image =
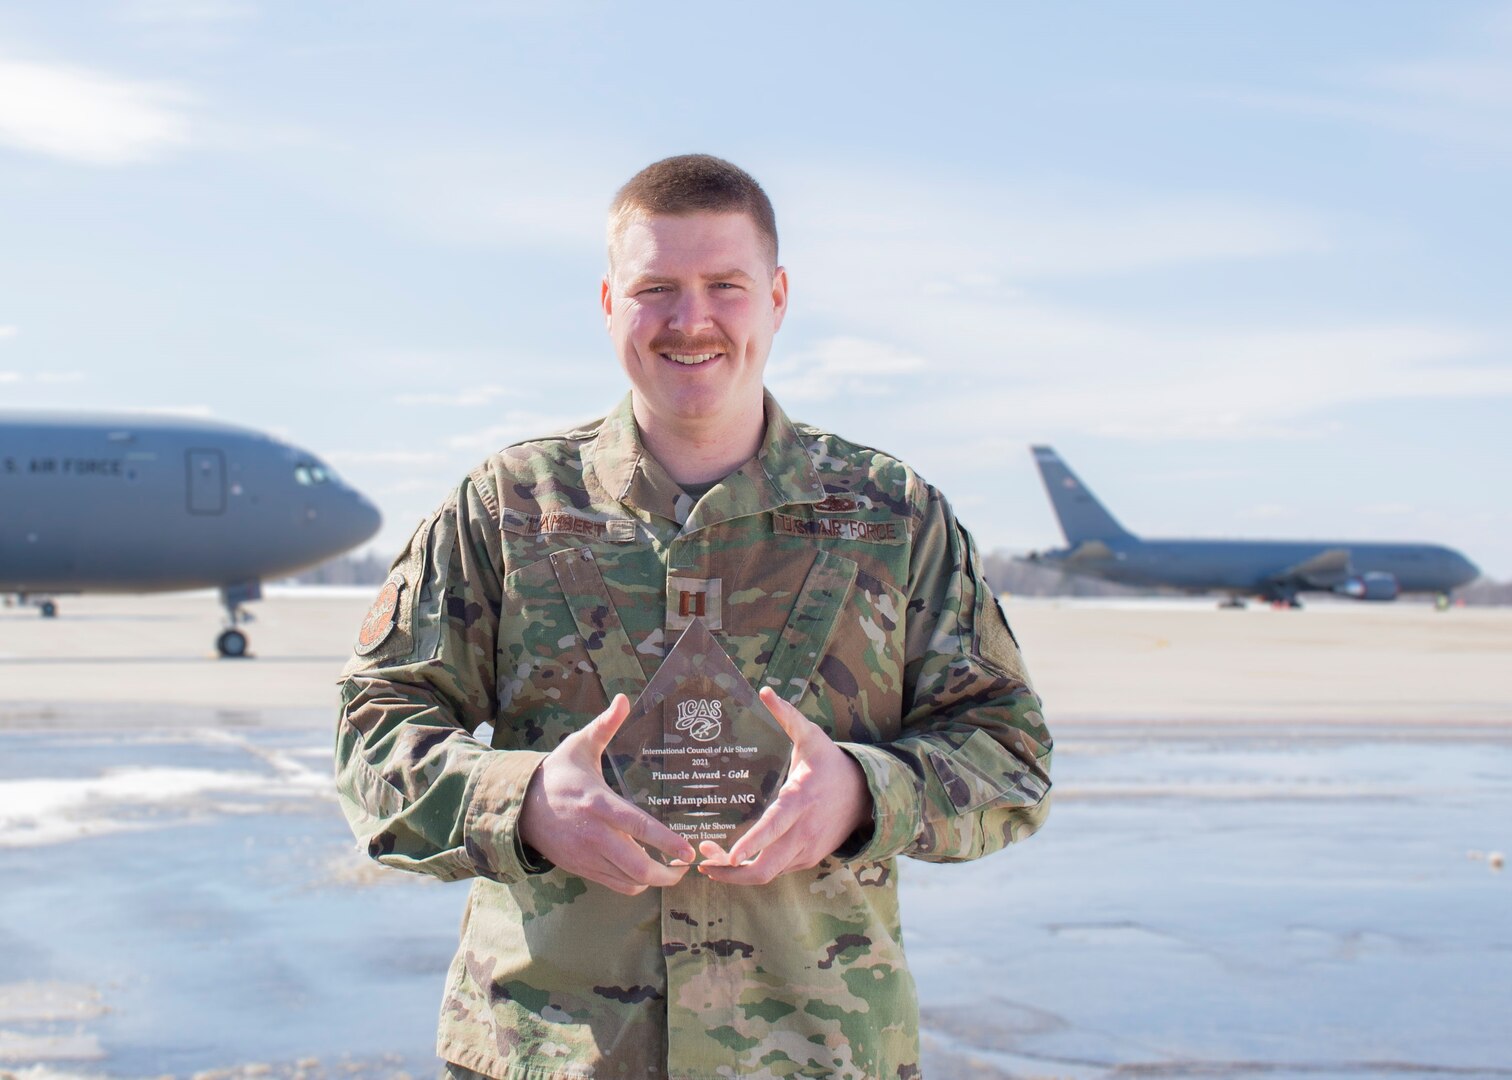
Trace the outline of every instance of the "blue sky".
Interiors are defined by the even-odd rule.
[[[1026,550],[1060,543],[1026,446],[1051,442],[1132,530],[1148,534],[1429,539],[1458,546],[1492,576],[1512,579],[1512,315],[1512,3],[1338,3],[797,4],[258,3],[252,0],[104,0],[63,5],[0,2],[0,404],[187,409],[277,432],[324,456],[385,509],[380,548],[393,549],[467,469],[500,444],[605,412],[624,390],[597,311],[604,208],[617,185],[649,160],[693,150],[725,155],[758,175],[775,201],[793,299],[767,378],[789,412],[902,456],[947,493],[986,549]]]

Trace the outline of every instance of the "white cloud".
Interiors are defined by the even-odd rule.
[[[928,177],[882,179],[874,171],[862,176],[810,167],[794,171],[805,178],[802,187],[775,193],[797,242],[785,246],[784,261],[800,271],[797,288],[816,275],[846,283],[859,267],[884,267],[907,280],[912,291],[934,295],[1012,295],[1015,285],[1042,280],[1119,274],[1206,263],[1313,254],[1328,250],[1334,243],[1324,223],[1311,214],[1292,208],[1200,194],[1141,200],[1097,188],[1051,192]]]
[[[842,396],[878,396],[893,393],[896,384],[891,377],[921,371],[927,366],[924,359],[885,343],[846,336],[825,338],[807,349],[773,358],[767,370],[767,384],[782,401],[816,400]]]
[[[1426,100],[1456,103],[1460,106],[1475,109],[1512,110],[1512,71],[1508,70],[1504,60],[1494,62],[1482,60],[1436,60],[1389,66],[1380,69],[1370,80],[1383,88]]]
[[[1512,150],[1512,16],[1503,11],[1501,19],[1491,18],[1475,35],[1473,42],[1450,54],[1335,73],[1331,83],[1305,92],[1249,89],[1213,94],[1216,98],[1263,109],[1396,130],[1444,142],[1485,149]]]
[[[796,243],[783,255],[792,272],[795,309],[824,328],[824,334],[780,342],[770,379],[778,395],[833,399],[884,386],[892,396],[871,398],[847,420],[844,402],[835,402],[836,419],[884,440],[889,429],[989,454],[1061,433],[1148,439],[1306,438],[1331,430],[1330,408],[1380,401],[1512,394],[1512,365],[1492,359],[1506,352],[1499,341],[1461,327],[1392,316],[1327,323],[1222,325],[1211,311],[1115,315],[1090,305],[1051,302],[1045,291],[1069,292],[1059,278],[1241,259],[1308,256],[1329,249],[1329,229],[1306,214],[1199,198],[1141,205],[1085,192],[1078,203],[1059,201],[1010,193],[958,190],[894,180],[879,199],[865,183],[837,184],[821,177],[799,201]]]
[[[1272,503],[1250,505],[1235,512],[1235,517],[1246,520],[1264,521],[1289,519],[1297,516],[1296,508],[1288,505]]]
[[[85,381],[87,377],[83,372],[52,372],[30,373],[11,371],[2,371],[0,375],[0,382],[13,383],[29,382],[42,385],[79,383]]]
[[[128,28],[134,38],[156,51],[219,51],[236,43],[242,30],[260,14],[258,5],[240,0],[124,0],[116,6],[115,19]]]
[[[1398,517],[1412,514],[1417,512],[1417,508],[1411,504],[1402,502],[1386,502],[1362,505],[1355,507],[1354,512],[1363,515],[1393,517]]]
[[[1512,365],[1487,365],[1476,361],[1490,345],[1476,335],[1446,327],[1388,323],[1281,330],[1240,327],[1200,331],[1177,325],[1144,324],[1104,319],[1090,313],[1029,306],[991,312],[973,311],[937,321],[957,327],[941,353],[961,360],[947,384],[955,389],[949,416],[935,421],[942,434],[960,429],[999,430],[1012,442],[1062,431],[1125,438],[1307,438],[1331,430],[1320,415],[1330,408],[1381,401],[1512,395]],[[993,315],[998,326],[995,356],[973,345],[971,329]],[[985,426],[971,418],[998,417]],[[1002,417],[1016,421],[1005,430]]]
[[[257,15],[257,6],[244,0],[126,0],[119,9],[119,18],[128,22],[151,24],[180,24],[199,25],[243,21]]]
[[[4,340],[15,337],[18,333],[18,328],[13,325],[6,325],[0,324],[0,340]]]
[[[389,497],[419,495],[427,497],[419,503],[428,508],[430,504],[427,499],[432,500],[440,496],[440,486],[433,478],[414,478],[371,485],[364,485],[364,489],[379,497]],[[391,541],[387,541],[379,547],[392,547],[403,541],[404,536],[395,536]],[[414,514],[410,514],[407,519],[411,520],[424,511],[416,510]]]
[[[353,189],[386,217],[405,223],[442,242],[472,247],[515,247],[524,244],[566,244],[595,251],[602,250],[607,196],[624,177],[614,178],[612,165],[599,156],[585,157],[581,146],[540,141],[513,149],[425,147],[420,139],[398,155],[386,154],[377,169],[367,154],[337,164],[339,168],[360,170],[362,179]]]
[[[414,404],[465,407],[475,407],[488,405],[508,392],[508,388],[498,385],[486,385],[467,388],[455,393],[413,392],[406,392],[393,396],[395,404],[408,405]]]
[[[168,84],[127,80],[80,67],[0,59],[0,144],[84,164],[110,166],[147,161],[188,142],[190,126],[185,109],[187,94]]]
[[[329,460],[344,467],[351,465],[382,465],[408,467],[422,467],[444,464],[448,459],[442,454],[432,451],[366,451],[344,450],[333,452],[327,455]]]
[[[590,418],[580,415],[573,416],[510,410],[501,417],[499,422],[481,430],[459,434],[448,439],[447,444],[451,449],[479,452],[491,452],[521,440],[567,429]]]
[[[152,414],[199,419],[210,419],[216,416],[215,410],[211,406],[203,404],[193,404],[180,406],[154,406],[139,408],[134,408],[130,411]]]
[[[885,341],[915,342],[914,348],[893,347],[899,356],[929,355],[930,363],[890,375],[891,397],[871,399],[865,410],[876,424],[959,445],[964,436],[981,452],[1015,451],[1024,440],[1068,433],[1143,439],[1307,438],[1332,432],[1331,408],[1395,400],[1425,400],[1512,395],[1512,364],[1483,362],[1498,346],[1480,334],[1429,323],[1381,322],[1281,329],[1262,327],[1193,328],[1177,322],[1126,319],[1029,300],[995,303],[988,297],[909,298],[898,292],[880,292],[862,310],[848,311],[846,320]]]

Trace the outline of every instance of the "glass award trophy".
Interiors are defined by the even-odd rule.
[[[776,795],[788,772],[792,743],[705,624],[694,617],[665,658],[605,751],[607,780],[616,791],[684,837],[696,849],[701,841],[712,840],[727,851],[744,834]]]

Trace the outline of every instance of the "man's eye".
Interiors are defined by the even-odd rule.
[[[663,285],[657,285],[648,287],[639,291],[639,295],[655,294],[669,292],[670,288]]]
[[[737,289],[738,287],[734,282],[715,282],[712,287],[715,289],[730,290]]]

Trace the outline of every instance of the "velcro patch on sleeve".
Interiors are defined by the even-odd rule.
[[[847,514],[863,510],[872,510],[873,502],[868,496],[832,491],[827,491],[825,499],[812,505],[812,510],[817,513],[828,514]]]
[[[401,591],[406,587],[406,581],[402,572],[396,570],[385,582],[367,613],[359,630],[354,652],[360,655],[368,655],[380,646],[390,636],[397,624]]]
[[[775,511],[772,516],[774,533],[818,539],[835,539],[880,544],[902,543],[906,538],[905,532],[895,520],[874,521],[836,518],[826,519],[807,519]]]

